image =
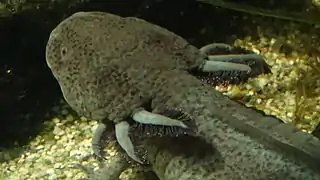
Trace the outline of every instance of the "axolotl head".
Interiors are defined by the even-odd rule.
[[[77,74],[81,73],[82,70],[87,69],[89,64],[98,64],[94,62],[97,61],[99,56],[95,57],[99,48],[94,46],[99,43],[95,43],[93,42],[101,40],[98,32],[101,20],[106,14],[99,16],[99,13],[92,13],[91,16],[88,13],[78,12],[69,17],[61,22],[51,33],[46,47],[46,61],[48,66],[51,70],[55,77],[59,81],[67,77],[73,76],[73,77]]]
[[[116,24],[120,17],[110,14],[95,12],[85,13],[81,11],[70,16],[58,24],[55,29],[51,32],[46,48],[46,61],[54,76],[59,84],[65,99],[73,109],[80,113],[90,112],[89,105],[93,109],[101,105],[99,98],[101,98],[98,94],[92,92],[99,87],[105,87],[105,83],[109,83],[107,79],[98,73],[111,70],[105,67],[113,67],[109,63],[121,50],[117,51],[114,41],[110,38],[110,34],[115,34],[116,30],[112,28],[112,24]],[[108,96],[101,91],[101,96]]]

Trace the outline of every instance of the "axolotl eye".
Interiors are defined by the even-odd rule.
[[[62,48],[61,46],[61,52],[60,50],[61,56],[62,57],[64,57],[67,53],[67,47],[63,46]]]
[[[46,56],[47,63],[50,68],[55,71],[59,69],[63,66],[65,66],[65,61],[67,58],[69,52],[66,46],[65,46],[57,39],[53,39],[53,38],[48,42]]]

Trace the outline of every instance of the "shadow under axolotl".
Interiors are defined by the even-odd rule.
[[[221,165],[223,165],[224,162],[222,157],[220,153],[214,146],[214,145],[207,143],[203,138],[195,136],[179,136],[177,137],[164,137],[157,139],[154,143],[158,145],[156,146],[160,149],[165,149],[170,152],[173,156],[182,156],[185,158],[192,158],[195,163],[200,162],[205,160],[208,161],[208,158],[213,160],[215,164],[214,166]]]

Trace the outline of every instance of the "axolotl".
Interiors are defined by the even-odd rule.
[[[283,153],[280,147],[286,147],[296,143],[287,140],[279,135],[270,137],[267,132],[267,127],[263,127],[262,120],[254,122],[241,112],[236,112],[240,108],[245,108],[212,89],[208,84],[201,81],[190,72],[196,71],[212,73],[223,72],[221,76],[233,74],[243,74],[249,76],[267,71],[266,65],[261,56],[255,54],[241,55],[224,55],[210,56],[209,54],[220,48],[228,47],[220,44],[211,44],[198,49],[179,36],[165,29],[138,18],[132,17],[121,17],[113,14],[100,12],[78,12],[64,20],[51,32],[46,49],[46,57],[47,63],[57,81],[68,104],[78,113],[93,119],[99,120],[101,124],[97,129],[95,136],[99,139],[105,127],[103,121],[113,121],[115,125],[115,132],[118,143],[132,159],[141,163],[140,159],[135,153],[134,146],[130,138],[130,127],[132,122],[146,125],[176,127],[182,129],[190,129],[189,123],[163,115],[164,108],[175,108],[189,114],[195,126],[195,132],[196,136],[202,137],[216,148],[224,159],[224,164],[229,170],[224,169],[223,174],[216,172],[220,178],[239,177],[236,179],[245,179],[244,174],[249,174],[253,171],[264,173],[264,177],[275,177],[274,172],[283,171],[292,179],[319,179],[320,175],[314,167],[314,161],[319,162],[320,153],[309,148],[302,150],[301,161],[294,153],[288,152]],[[250,115],[251,110],[243,110]],[[251,179],[259,179],[258,175]],[[315,147],[320,147],[317,141]],[[309,159],[310,163],[304,160]],[[236,174],[231,173],[231,169]]]

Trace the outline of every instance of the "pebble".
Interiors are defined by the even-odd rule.
[[[53,134],[57,136],[61,136],[65,134],[65,131],[63,130],[58,126],[57,125],[54,129]]]

